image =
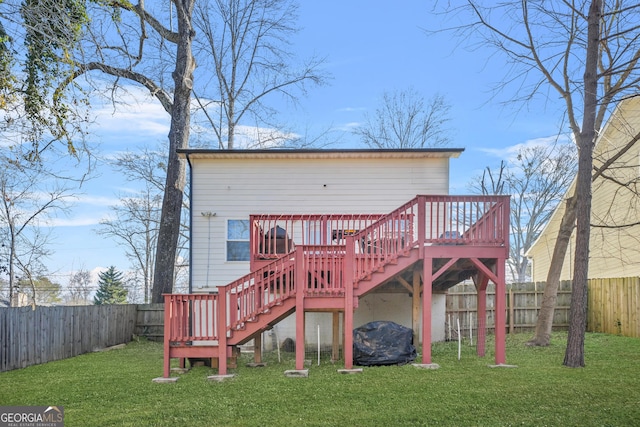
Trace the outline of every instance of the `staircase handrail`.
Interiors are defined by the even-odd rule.
[[[473,195],[469,196],[435,195],[419,195],[367,227],[347,238],[347,251],[353,251],[354,277],[355,282],[367,276],[416,246],[421,248],[427,245],[453,245],[457,244],[474,245],[509,246],[509,196],[497,195]]]
[[[389,213],[384,215],[375,222],[351,236],[347,236],[346,250],[352,252],[354,269],[354,283],[396,258],[416,245],[418,236],[415,224],[419,215],[419,196],[416,197]]]
[[[228,284],[218,287],[219,294],[223,294],[228,306],[228,313],[227,330],[235,329],[244,323],[254,319],[261,313],[291,297],[294,297],[296,292],[294,279],[295,275],[295,250],[282,257],[274,260],[268,264],[251,272]]]

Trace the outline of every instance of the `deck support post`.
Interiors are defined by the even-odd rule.
[[[506,331],[506,294],[505,271],[505,264],[506,260],[503,258],[498,260],[496,266],[497,280],[495,294],[495,365],[506,364],[506,351],[505,347]]]
[[[303,246],[297,246],[295,258],[296,265],[295,274],[295,281],[294,283],[296,295],[296,341],[295,345],[296,359],[296,370],[304,370],[305,344],[305,321],[304,296],[307,284],[303,266],[304,260]]]
[[[257,363],[262,363],[262,331],[255,336],[254,341],[254,362]]]
[[[489,278],[485,274],[479,273],[476,280],[477,302],[477,339],[476,352],[479,357],[484,357],[486,348],[486,291]]]
[[[422,304],[422,364],[431,364],[431,346],[432,312],[432,270],[433,258],[424,258],[423,263],[423,281]]]
[[[346,236],[346,252],[345,257],[343,279],[345,288],[344,315],[344,361],[345,369],[353,369],[353,333],[354,301],[354,290],[355,280],[354,276],[355,264],[355,240],[353,236]]]
[[[339,359],[340,332],[340,314],[337,310],[332,313],[332,360],[335,361]]]
[[[164,341],[163,345],[164,357],[164,361],[163,378],[170,378],[170,349],[171,327],[172,314],[171,295],[165,294],[164,297],[164,304],[165,308],[164,313]]]
[[[225,287],[219,287],[218,298],[218,311],[217,323],[218,345],[218,375],[227,375],[227,293]]]
[[[419,264],[416,264],[413,270],[413,278],[412,283],[413,287],[412,302],[412,322],[413,336],[414,344],[417,345],[420,340],[419,327],[420,329],[420,314],[421,294],[421,290],[420,271]]]

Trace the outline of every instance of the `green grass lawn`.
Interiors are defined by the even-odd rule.
[[[585,346],[586,368],[573,369],[562,367],[566,334],[555,334],[551,346],[546,348],[531,348],[524,345],[530,334],[507,336],[507,362],[519,366],[514,369],[486,367],[494,361],[492,351],[484,358],[476,358],[474,348],[464,345],[461,360],[457,360],[457,343],[438,343],[433,346],[433,361],[442,367],[438,370],[421,370],[411,366],[369,367],[362,374],[344,375],[336,373],[343,366],[326,362],[309,367],[309,378],[285,378],[283,372],[294,367],[293,355],[262,368],[247,368],[248,357],[231,370],[237,377],[221,383],[208,381],[206,377],[216,371],[205,367],[194,368],[172,384],[156,384],[151,379],[162,375],[162,345],[150,342],[132,342],[124,349],[84,355],[73,358],[0,374],[0,406],[29,405],[64,405],[66,426],[381,426],[387,427],[420,425],[483,426],[623,426],[640,425],[640,339],[598,334],[587,334]]]

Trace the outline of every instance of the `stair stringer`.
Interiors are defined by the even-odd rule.
[[[257,313],[254,321],[245,322],[243,329],[236,329],[230,328],[228,329],[230,336],[227,341],[227,345],[232,346],[242,345],[254,338],[258,334],[271,329],[274,325],[295,312],[296,308],[296,301],[295,295],[283,301],[282,304],[273,306],[267,312]]]
[[[404,270],[413,266],[416,262],[421,261],[418,248],[413,248],[409,251],[406,254],[393,259],[382,265],[376,270],[369,273],[366,278],[359,280],[354,287],[354,296],[360,297],[370,292]]]

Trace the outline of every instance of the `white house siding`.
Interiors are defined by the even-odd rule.
[[[193,292],[209,292],[236,279],[249,272],[249,262],[226,262],[226,225],[228,219],[249,219],[249,214],[315,214],[388,213],[420,194],[448,194],[449,180],[449,157],[457,157],[459,150],[442,153],[409,153],[393,152],[387,156],[378,152],[362,152],[294,154],[275,151],[269,153],[205,154],[190,153],[192,202],[191,259],[191,284]],[[390,320],[411,327],[411,298],[401,294],[372,294],[360,299],[360,304],[354,315],[356,327],[373,320]],[[321,341],[324,346],[331,342],[331,315],[326,313],[306,313],[306,337],[312,344],[320,324]],[[445,308],[445,295],[434,295],[432,311],[432,337],[434,341],[444,340]],[[295,315],[280,322],[276,327],[280,341],[295,337]]]
[[[594,181],[592,188],[592,208],[591,223],[607,227],[592,227],[590,237],[589,278],[607,278],[640,276],[640,225],[625,227],[615,227],[637,223],[640,216],[640,199],[634,192],[638,192],[638,179],[640,175],[640,142],[636,142],[633,147],[611,165],[605,173],[606,178],[599,178]],[[594,151],[594,167],[598,168],[614,155],[640,132],[640,97],[634,97],[621,102],[601,133]],[[560,205],[545,229],[528,253],[533,261],[533,281],[545,281],[549,267],[561,218],[564,212],[564,207]],[[573,233],[564,263],[560,280],[567,280],[573,278],[573,263],[575,247],[575,233]],[[619,185],[620,183],[632,183],[628,186]],[[567,194],[573,194],[573,185]]]
[[[250,214],[307,213],[311,214],[334,213],[388,213],[419,194],[448,194],[448,158],[413,158],[391,159],[347,158],[315,159],[311,158],[241,159],[195,159],[191,160],[192,170],[192,288],[195,292],[212,290],[217,286],[226,284],[249,272],[249,262],[226,262],[226,225],[228,219],[248,219]],[[216,214],[212,216],[202,215],[208,213]]]

